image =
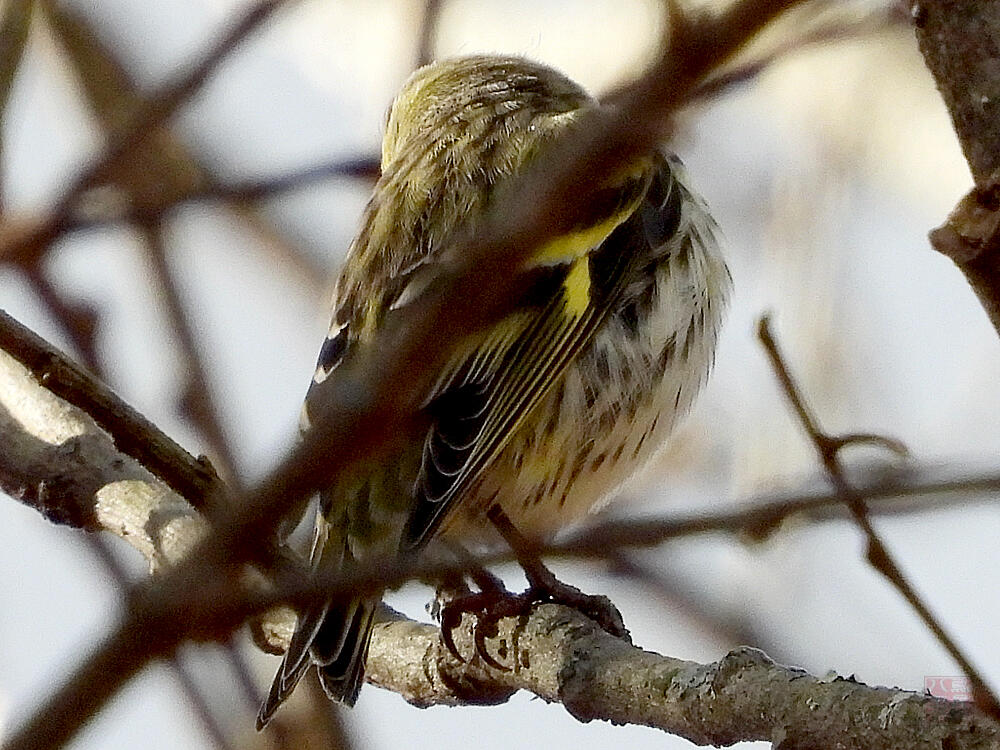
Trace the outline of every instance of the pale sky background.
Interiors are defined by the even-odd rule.
[[[728,505],[771,489],[799,487],[818,476],[810,448],[790,418],[754,337],[754,319],[769,309],[787,356],[829,431],[883,431],[905,440],[919,464],[966,468],[995,466],[1000,440],[997,338],[959,273],[925,241],[970,184],[969,175],[909,29],[900,28],[799,56],[682,120],[674,145],[720,224],[737,289],[711,385],[661,461],[613,513],[673,513]],[[269,175],[376,150],[384,111],[413,65],[418,2],[399,0],[307,0],[291,5],[228,62],[176,121],[176,130],[199,156],[229,179]],[[727,537],[694,539],[646,553],[659,570],[719,620],[745,623],[772,658],[822,674],[831,669],[873,683],[922,690],[925,675],[956,675],[956,669],[893,591],[863,562],[860,535],[849,525],[792,523],[763,543],[749,544]],[[326,294],[273,262],[250,230],[208,204],[182,210],[170,219],[171,259],[182,279],[226,423],[247,478],[259,477],[277,462],[294,434],[298,410],[326,324]],[[0,505],[0,726],[17,724],[110,627],[116,611],[115,592],[74,531],[55,527],[8,499]],[[447,2],[435,48],[437,55],[490,51],[520,53],[549,62],[597,92],[636,70],[654,46],[658,28],[656,3],[637,0],[454,0]],[[56,280],[69,297],[97,304],[106,321],[99,343],[117,391],[194,452],[201,450],[196,436],[175,414],[179,367],[134,236],[122,229],[79,234],[62,243],[51,258]],[[995,647],[998,510],[985,502],[876,523],[912,580],[994,685],[1000,684],[1000,654]],[[501,708],[417,710],[384,691],[368,687],[348,720],[362,748],[506,748],[691,747],[652,729],[578,723],[562,709],[521,694]],[[13,212],[41,212],[100,142],[51,39],[34,34],[4,124],[3,195]],[[204,46],[243,3],[236,0],[77,0],[147,88],[162,83]],[[211,748],[164,668],[147,669],[74,744],[73,748]],[[586,590],[612,592],[638,645],[675,656],[711,662],[736,645],[676,604],[664,603],[638,585],[581,565],[557,569]],[[333,272],[354,232],[368,188],[342,180],[288,194],[269,202],[269,216]],[[188,647],[184,652],[231,728],[251,734],[253,717],[213,649]],[[0,272],[0,306],[56,343],[66,344],[17,276]],[[247,648],[262,691],[278,661]],[[430,592],[414,586],[396,599],[417,617]],[[124,547],[121,555],[141,575],[139,557]],[[860,461],[884,461],[878,452],[856,451]]]

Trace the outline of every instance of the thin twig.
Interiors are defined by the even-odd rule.
[[[205,696],[201,692],[192,674],[176,655],[167,662],[168,670],[177,682],[209,738],[219,750],[234,750],[221,725],[214,715]],[[89,552],[101,563],[118,592],[123,595],[128,590],[130,583],[124,569],[107,542],[107,538],[99,534],[87,533],[82,538]]]
[[[237,214],[237,221],[262,238],[263,243],[252,243],[253,247],[265,250],[293,267],[300,278],[317,291],[326,285],[328,269],[322,268],[305,253],[294,247],[247,200],[266,196],[269,189],[294,189],[296,174],[287,175],[284,184],[271,186],[269,181],[245,181],[234,185],[231,200],[210,166],[198,159],[166,125],[161,125],[114,174],[114,182],[123,194],[121,200],[91,200],[90,192],[84,197],[63,232],[98,225],[106,221],[118,221],[143,226],[159,222],[190,196],[192,200],[216,198],[227,208]],[[51,0],[42,0],[39,7],[44,11],[42,15],[78,77],[82,91],[106,136],[114,132],[141,106],[144,94],[114,50],[103,42],[92,20],[84,13]],[[302,175],[301,184],[308,184],[316,175]]]
[[[199,90],[221,63],[247,37],[261,26],[273,13],[290,0],[258,0],[237,18],[234,22],[190,69],[146,98],[126,127],[113,137],[103,153],[70,184],[60,197],[46,220],[0,246],[0,258],[8,262],[27,264],[43,254],[48,246],[62,234],[80,199],[87,190],[105,182],[135,149]]]
[[[306,689],[310,705],[310,711],[306,719],[309,723],[310,727],[322,735],[322,747],[332,750],[348,750],[349,744],[343,719],[344,713],[343,707],[331,702],[318,681],[311,681]]]
[[[613,575],[624,578],[640,585],[658,599],[667,611],[676,612],[682,617],[693,623],[698,633],[707,635],[731,647],[752,644],[780,661],[782,657],[780,651],[781,645],[770,638],[746,618],[714,611],[704,597],[683,588],[668,570],[664,571],[660,562],[655,565],[639,559],[638,555],[623,550],[609,555],[610,571]]]
[[[762,316],[758,326],[759,338],[767,354],[784,393],[815,448],[831,483],[844,504],[849,508],[856,523],[867,539],[866,559],[898,590],[939,642],[958,664],[971,683],[973,698],[979,708],[992,717],[1000,719],[1000,702],[977,670],[910,583],[872,525],[865,498],[849,483],[840,458],[841,449],[860,442],[879,444],[905,456],[905,449],[897,440],[866,434],[832,436],[824,433],[807,405],[785,362],[771,330],[769,316]]]
[[[21,269],[41,302],[45,305],[53,318],[74,345],[85,367],[96,373],[99,369],[96,336],[100,323],[99,315],[95,308],[85,304],[69,302],[54,286],[38,263]]]
[[[236,202],[225,201],[224,205],[235,214],[237,223],[256,235],[252,248],[263,256],[267,267],[278,269],[292,278],[297,289],[312,299],[321,299],[329,290],[329,284],[332,271],[329,263],[304,249],[305,240],[296,234],[294,229],[278,228],[277,222],[265,216],[265,212],[255,205]]]
[[[310,186],[317,183],[340,177],[368,180],[378,178],[379,164],[375,157],[362,156],[352,159],[330,161],[272,177],[223,184],[215,182],[187,190],[158,205],[146,207],[137,204],[105,213],[101,212],[89,215],[78,215],[67,219],[62,227],[65,233],[88,230],[112,224],[143,224],[158,220],[170,212],[187,204],[204,202],[221,201],[232,208],[269,199],[282,193]]]
[[[161,225],[157,222],[141,227],[146,256],[152,269],[154,279],[166,306],[169,324],[181,354],[184,377],[180,401],[181,411],[194,425],[206,442],[221,473],[235,494],[241,489],[235,484],[237,475],[235,454],[223,428],[208,380],[203,358],[198,348],[186,308],[182,301],[176,280],[170,268]]]
[[[21,61],[28,37],[34,5],[33,0],[8,0],[0,11],[0,124],[4,124],[7,105],[15,77]],[[0,160],[3,155],[3,133],[0,131]],[[4,205],[3,195],[0,193],[0,214],[2,214]]]
[[[166,663],[169,670],[186,696],[207,734],[219,750],[232,750],[232,746],[189,670],[176,655]],[[131,585],[124,568],[107,542],[107,538],[99,534],[87,533],[82,538],[88,550],[102,565],[119,594],[123,595]]]
[[[282,604],[301,608],[317,600],[397,587],[412,580],[439,580],[444,577],[464,574],[477,566],[485,567],[513,561],[517,557],[509,550],[452,558],[426,558],[417,560],[377,559],[363,569],[303,576],[300,571],[289,574],[276,573],[274,584],[268,591],[249,590],[240,584],[206,582],[200,589],[191,591],[185,605],[185,626],[197,637],[207,640],[224,640],[247,619]],[[844,506],[843,498],[835,493],[824,495],[804,495],[764,501],[745,501],[728,510],[682,517],[608,520],[561,541],[535,546],[526,539],[526,553],[552,559],[575,560],[617,560],[622,550],[652,547],[670,540],[706,534],[761,534],[763,529],[777,529],[786,518],[825,507]],[[945,480],[909,486],[879,484],[870,488],[855,488],[855,493],[873,502],[908,494],[933,494],[939,492],[959,492],[974,489],[996,493],[1000,490],[1000,476],[994,475],[966,481]],[[288,645],[275,643],[276,651]]]
[[[224,729],[212,711],[206,698],[190,670],[181,660],[179,656],[175,654],[167,663],[170,672],[181,688],[194,714],[198,719],[210,739],[218,750],[235,750],[235,746],[228,738]]]
[[[708,80],[696,89],[694,99],[712,99],[726,93],[734,87],[748,83],[782,59],[812,48],[854,40],[878,33],[890,28],[908,23],[908,19],[903,18],[896,7],[875,9],[865,17],[844,21],[827,23],[800,36],[783,41],[757,58],[749,60]]]
[[[429,64],[433,59],[433,47],[439,23],[444,0],[425,0],[419,30],[416,57],[416,68]]]

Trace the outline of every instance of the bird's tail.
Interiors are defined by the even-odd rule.
[[[277,709],[287,698],[310,666],[315,664],[322,687],[331,699],[349,706],[354,706],[364,679],[364,669],[375,613],[381,598],[376,596],[342,603],[328,602],[317,605],[301,613],[287,651],[257,718],[257,730],[262,729],[270,720]]]
[[[365,666],[375,614],[381,597],[350,601],[346,606],[332,607],[313,641],[312,654],[321,684],[328,697],[349,706],[355,704],[364,679]]]

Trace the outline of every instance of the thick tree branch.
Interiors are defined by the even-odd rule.
[[[1000,3],[995,0],[912,0],[909,5],[920,49],[949,111],[953,124],[977,186],[985,187],[992,182],[1000,163],[1000,79],[995,62],[1000,54]]]
[[[763,740],[788,748],[894,749],[995,748],[1000,742],[1000,727],[969,706],[894,688],[870,687],[849,678],[815,678],[802,670],[777,665],[757,649],[739,648],[713,664],[699,664],[644,651],[612,636],[575,610],[552,604],[537,606],[526,619],[505,618],[486,646],[511,670],[499,672],[477,657],[467,664],[454,658],[442,644],[438,628],[399,618],[376,626],[368,659],[368,681],[394,691],[418,706],[503,702],[511,693],[524,689],[550,702],[562,703],[579,721],[599,720],[651,726],[686,738],[695,744],[725,746],[738,741]],[[462,653],[475,653],[470,631],[457,635]]]
[[[119,398],[105,385],[81,369],[65,356],[0,309],[0,350],[22,366],[32,381],[44,387],[44,391],[79,409],[109,435],[117,451],[132,458],[185,499],[198,511],[206,511],[214,493],[225,491],[208,461],[202,458],[196,459],[144,417]],[[10,379],[0,390],[0,397],[29,387],[15,371],[9,369],[5,372]],[[36,391],[38,400],[44,399],[43,391]]]
[[[929,233],[932,245],[955,262],[965,275],[996,329],[1000,333],[1000,177],[1000,75],[996,63],[1000,53],[1000,0],[911,0],[910,7],[920,49],[947,106],[960,143],[975,181],[974,189],[959,202],[945,224]]]
[[[119,450],[111,436],[86,412],[61,399],[4,349],[0,349],[0,432],[3,436],[3,448],[0,452],[0,489],[38,510],[49,519],[91,531],[106,529],[124,539],[143,554],[155,571],[182,558],[207,530],[207,523],[188,502],[151,474],[140,462]]]

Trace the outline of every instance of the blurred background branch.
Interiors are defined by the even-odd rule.
[[[320,257],[304,241],[301,233],[274,211],[275,204],[293,201],[308,188],[366,191],[368,183],[378,175],[377,160],[369,156],[375,149],[365,145],[346,149],[346,153],[322,153],[293,165],[278,163],[263,173],[234,176],[204,150],[189,145],[189,134],[181,127],[183,108],[194,95],[202,95],[216,77],[225,79],[225,71],[214,72],[221,61],[238,59],[236,44],[268,21],[269,37],[290,23],[291,14],[275,14],[281,2],[233,3],[230,11],[235,21],[203,48],[209,51],[190,56],[195,62],[185,67],[176,67],[151,85],[137,69],[135,51],[129,52],[88,9],[68,1],[36,0],[34,3],[10,0],[0,5],[0,122],[12,124],[7,105],[22,51],[36,49],[40,33],[71,74],[85,108],[90,109],[104,148],[90,163],[91,167],[62,183],[51,208],[44,211],[11,208],[8,200],[0,201],[0,256],[54,323],[47,333],[65,341],[91,372],[129,391],[148,378],[156,368],[147,358],[140,367],[140,377],[123,373],[110,345],[120,335],[113,304],[89,298],[64,280],[65,246],[117,232],[115,243],[126,247],[133,244],[141,275],[157,291],[151,308],[158,326],[164,326],[170,348],[169,360],[178,373],[176,392],[161,400],[168,405],[164,410],[156,400],[142,404],[144,412],[153,406],[155,421],[173,424],[163,413],[176,411],[181,418],[181,433],[207,455],[231,485],[253,484],[255,477],[246,470],[255,466],[274,465],[278,447],[271,447],[266,462],[246,457],[247,436],[254,432],[233,420],[234,409],[247,412],[256,408],[275,422],[274,413],[293,412],[294,405],[277,410],[245,400],[237,403],[234,392],[240,384],[263,376],[254,369],[259,363],[227,371],[225,379],[219,379],[220,357],[226,356],[218,337],[212,339],[201,308],[205,305],[192,290],[191,272],[185,267],[177,227],[189,224],[192,216],[213,211],[245,229],[251,241],[240,240],[242,257],[251,257],[264,268],[279,290],[283,273],[295,279],[296,293],[307,299],[319,298],[325,288],[330,258]],[[722,437],[732,430],[747,462],[769,480],[788,473],[768,464],[754,465],[755,446],[766,447],[772,455],[793,456],[775,436],[780,431],[769,428],[766,418],[757,423],[751,409],[744,418],[695,416],[693,426],[678,437],[662,468],[681,484],[676,491],[679,496],[692,495],[692,507],[708,506],[708,510],[657,513],[654,518],[630,522],[611,520],[600,523],[594,530],[566,540],[555,549],[558,560],[581,558],[603,565],[620,578],[614,584],[626,600],[630,586],[637,586],[641,593],[631,619],[649,607],[648,593],[654,592],[658,604],[652,617],[659,623],[669,616],[698,623],[699,637],[710,644],[708,653],[715,653],[719,643],[729,648],[748,639],[757,646],[766,643],[772,656],[797,663],[810,658],[812,671],[819,673],[840,655],[837,650],[849,635],[849,627],[830,627],[831,618],[822,618],[815,600],[809,606],[798,602],[795,583],[782,581],[781,570],[796,570],[797,580],[808,575],[796,562],[777,566],[778,571],[765,572],[760,579],[775,581],[775,590],[755,598],[756,588],[745,587],[751,569],[755,569],[755,562],[728,567],[718,563],[745,554],[747,561],[775,554],[814,522],[847,517],[840,498],[820,491],[781,495],[750,485],[750,490],[732,492],[731,486],[713,480],[699,484],[693,492],[681,477],[691,476],[688,464],[700,465],[708,476],[730,473],[740,477],[740,459],[727,458],[728,469],[720,469]],[[22,443],[38,451],[26,460],[23,454],[5,453],[4,488],[26,500],[31,500],[38,509],[85,527],[107,527],[141,550],[146,558],[165,564],[165,556],[177,559],[206,532],[204,521],[188,502],[203,500],[206,489],[217,482],[207,464],[178,449],[174,481],[181,477],[192,483],[181,493],[187,501],[172,494],[133,464],[122,464],[120,451],[126,443],[109,443],[101,435],[108,429],[113,436],[131,424],[138,430],[139,443],[148,437],[153,445],[158,433],[148,422],[134,422],[132,413],[123,410],[100,428],[58,443],[38,440],[38,435]],[[812,153],[801,163],[816,161],[824,171],[822,181],[794,192],[794,199],[785,201],[784,214],[773,206],[781,204],[780,183],[746,170],[749,156],[756,153],[763,164],[776,159],[773,142],[784,146],[792,139],[772,133],[755,143],[753,133],[765,116],[775,117],[774,104],[758,105],[737,117],[722,115],[722,125],[715,127],[726,136],[703,146],[715,161],[695,156],[692,164],[694,178],[707,181],[713,205],[727,234],[741,238],[728,249],[735,261],[738,290],[754,289],[754,272],[774,273],[776,267],[794,267],[794,257],[807,267],[806,279],[821,278],[822,264],[808,243],[823,232],[822,211],[813,211],[837,177],[837,169],[847,169],[837,160],[837,149],[864,150],[852,141],[846,146],[830,136],[826,130],[814,128],[817,142],[827,149],[818,161]],[[788,14],[780,23],[774,23],[760,41],[726,66],[718,68],[686,95],[700,102],[702,108],[715,107],[722,113],[747,99],[747,89],[774,87],[775,73],[795,69],[782,61],[792,52],[823,59],[831,42],[838,57],[825,65],[850,84],[850,67],[841,64],[851,49],[874,49],[903,38],[899,2],[853,14],[843,12],[848,3],[808,2],[808,12],[823,10],[815,19],[806,14]],[[255,703],[253,666],[236,639],[225,657],[227,667],[218,673],[241,675],[237,709],[220,702],[222,691],[214,684],[205,690],[205,676],[186,672],[180,660],[175,673],[193,702],[209,743],[220,747],[273,742],[280,747],[343,746],[349,741],[336,712],[314,689],[312,700],[302,700],[300,714],[294,705],[268,737],[248,739],[240,734]],[[950,469],[954,478],[936,468],[922,469],[923,461],[905,469],[854,472],[852,488],[870,504],[870,513],[907,517],[936,530],[920,538],[933,538],[936,545],[942,527],[933,513],[953,513],[973,506],[983,507],[996,496],[1000,483],[993,468],[981,472]],[[863,406],[867,397],[880,405],[892,405],[886,394],[897,392],[880,381],[879,354],[895,365],[895,360],[880,348],[863,356],[848,356],[845,341],[862,341],[864,337],[854,330],[850,336],[831,338],[827,328],[817,327],[812,333],[817,369],[823,374],[818,382],[807,377],[809,394],[825,402],[824,415],[833,412],[832,422],[851,425],[869,421]],[[404,27],[409,44],[396,44],[403,52],[402,75],[413,61],[424,62],[447,50],[469,51],[461,35],[455,43],[457,4],[431,0],[412,1],[408,17],[413,20]],[[377,678],[389,687],[403,663],[393,659],[377,662],[409,646],[411,655],[436,639],[437,629],[407,621],[387,624],[374,645]],[[239,312],[238,321],[225,328],[225,336],[253,342],[246,349],[261,349],[258,339],[265,337],[272,322],[264,316],[254,319],[249,296],[241,290],[229,305]],[[848,99],[858,107],[853,116],[828,111],[815,116],[850,123],[851,138],[873,135],[875,130],[860,118],[878,110],[871,103],[897,93],[888,81],[878,83],[878,98],[868,102],[856,87],[852,89]],[[746,413],[748,389],[756,387],[748,373],[754,368],[730,348],[720,356],[722,391],[728,388]],[[743,540],[754,540],[744,553],[733,544],[729,534],[721,534],[723,551],[695,555],[698,577],[685,581],[685,566],[669,556],[682,554],[685,544],[707,544],[711,530],[736,533]],[[886,660],[897,669],[881,680],[918,680],[913,675],[898,676],[899,654],[893,651],[901,629],[882,622],[887,596],[881,592],[876,596],[878,616],[856,631],[870,633],[872,630],[894,634],[882,648]],[[796,650],[796,641],[781,629],[789,621],[807,621],[812,614],[822,621],[822,630],[838,632],[833,651],[823,652],[821,638],[806,638],[802,648]],[[361,746],[370,746],[370,734],[405,726],[406,719],[369,721],[366,706],[386,706],[375,692],[348,718],[362,734]],[[792,250],[779,264],[766,252],[757,256],[754,249],[759,242],[772,247],[784,239],[772,227],[796,226],[796,211],[803,211],[806,242],[792,243]],[[673,84],[665,99],[637,87],[632,93],[648,111],[682,95],[687,84],[685,74],[665,73],[654,85],[669,88]],[[665,561],[662,555],[631,553],[629,558],[607,554],[611,542],[651,545],[666,539],[677,539]],[[171,626],[153,616],[144,625],[152,624],[151,643],[131,639],[136,633],[128,633],[120,642],[152,654],[172,653],[174,646],[159,639],[157,628]],[[545,231],[545,222],[552,220],[536,206],[553,205],[564,211],[566,202],[547,193],[553,202],[519,209],[528,211],[528,222],[516,220],[516,228],[526,233]],[[956,430],[947,443],[955,456],[977,445],[988,454],[988,444],[976,430]],[[15,379],[29,383],[40,378],[54,394],[62,378],[56,374],[69,372],[46,363],[34,369],[34,376],[19,371]],[[294,373],[290,379],[304,386],[309,358],[325,323],[318,323],[313,338],[306,337],[304,361],[283,368]],[[136,578],[115,565],[116,548],[95,548],[118,587]],[[822,297],[810,293],[809,284],[783,286],[779,298],[787,306],[800,294],[822,312]],[[754,601],[720,606],[709,591],[713,579]],[[104,457],[118,472],[94,477],[90,444],[103,440],[108,451]],[[673,135],[682,150],[694,144],[689,116],[672,117]],[[814,73],[803,90],[822,92],[821,100],[828,106],[837,101],[833,85]],[[852,366],[864,376],[864,384],[839,391],[830,373],[850,372]],[[841,224],[833,234],[837,250],[849,257],[853,225]],[[543,196],[551,186],[544,184],[562,169],[571,173],[574,154],[556,158],[557,168],[540,175]],[[109,657],[104,674],[139,669],[144,662],[142,655],[125,665]],[[774,225],[759,235],[740,235],[746,216],[758,216],[762,226]],[[236,615],[229,624],[201,624],[207,633],[226,641],[232,624],[242,620]],[[596,58],[600,45],[582,45],[575,32],[561,29],[559,36]],[[572,729],[560,724],[559,735],[547,743],[551,748],[574,746]],[[912,434],[919,455],[921,442],[927,439],[915,423],[893,428],[909,438]],[[990,211],[991,177],[985,183],[986,189],[975,192],[977,210]],[[934,647],[911,648],[910,653],[922,654],[918,674],[927,675]],[[656,139],[657,128],[665,127],[658,113],[653,128],[627,144],[627,149],[640,148],[642,138]],[[473,721],[478,735],[489,718],[463,719],[452,714],[449,723],[461,735],[462,721]],[[966,608],[941,604],[951,620],[956,620],[960,637]],[[694,58],[710,46],[695,33],[685,37]],[[886,76],[898,64],[895,57],[890,62],[872,64],[863,76],[871,79],[870,70]],[[427,734],[435,738],[435,748],[447,746],[448,726],[436,727]],[[735,361],[741,384],[738,390],[727,384],[726,365]],[[794,616],[782,618],[775,602],[786,596],[793,602]],[[807,95],[797,91],[790,109],[796,113],[809,110]],[[876,257],[865,257],[865,276],[880,280]],[[946,377],[937,377],[932,388],[939,404],[944,399]],[[840,663],[851,671],[866,660],[852,652]],[[23,425],[5,416],[11,446]],[[882,164],[891,161],[889,148],[868,146]],[[365,53],[388,59],[391,45],[375,45]],[[275,75],[288,75],[280,59],[271,55],[263,67],[277,67]],[[734,211],[728,197],[745,189],[744,207]],[[267,109],[273,94],[252,95],[254,107]],[[488,232],[502,234],[504,222],[518,215],[499,211],[498,225]],[[890,696],[884,708],[910,705],[912,699]],[[764,396],[752,400],[763,404],[770,417],[778,400]],[[108,507],[139,508],[128,517],[108,514]],[[495,708],[505,736],[516,724]],[[727,186],[721,200],[711,196],[712,179]],[[68,467],[74,466],[67,458],[82,461],[80,473],[65,481]],[[314,4],[298,3],[297,14],[314,14],[320,11]],[[829,284],[826,289],[859,287],[847,278]],[[950,353],[958,350],[954,328],[945,336]],[[747,498],[732,507],[727,504],[720,509],[716,498]],[[904,232],[896,232],[890,242],[880,241],[884,245],[905,245]],[[849,566],[840,554],[836,573],[825,577],[834,580]],[[774,3],[741,3],[751,14]],[[197,274],[212,278],[209,264],[199,259]],[[224,576],[210,585],[207,593],[236,580]],[[730,329],[737,337],[745,337],[738,314]],[[5,381],[0,387],[4,397],[21,392]],[[851,315],[842,315],[837,324],[850,331]],[[453,663],[447,673],[456,679],[464,667]],[[849,610],[864,611],[853,591]],[[630,44],[641,29],[636,24],[626,33]],[[657,649],[671,653],[687,651],[688,645]],[[821,556],[823,544],[816,536],[810,544]],[[72,402],[90,414],[98,399],[91,404]],[[266,357],[281,360],[287,353],[277,349]],[[762,437],[747,439],[747,423]],[[897,341],[904,326],[897,324],[890,337]],[[228,134],[230,141],[243,137],[239,127]],[[593,4],[575,12],[582,17],[593,12]],[[834,538],[834,528],[824,525],[823,537]],[[811,366],[808,347],[796,347]],[[605,22],[599,26],[603,35],[611,32],[612,24]],[[124,494],[110,496],[102,487],[113,487]],[[511,710],[524,716],[526,706],[516,704]],[[178,612],[185,612],[182,599],[173,600]],[[493,675],[494,687],[510,676]],[[558,719],[547,713],[545,723],[555,726]],[[388,92],[380,95],[379,108],[388,103]],[[898,375],[893,368],[882,367],[892,380]],[[894,320],[882,310],[871,318],[885,316],[891,326]],[[136,457],[148,470],[153,459]],[[934,19],[913,13],[916,23]],[[0,720],[3,714],[3,686],[0,685]],[[517,50],[536,56],[532,45]],[[882,291],[872,296],[886,299],[894,295]],[[857,405],[864,417],[849,412],[852,405]],[[588,737],[596,737],[594,724],[587,727]],[[806,321],[807,315],[792,315],[790,320]],[[911,327],[920,336],[928,333],[917,325]],[[933,350],[933,345],[921,339],[922,348]],[[407,733],[407,741],[415,740],[419,732]],[[806,470],[807,464],[792,468],[800,474]],[[751,303],[754,313],[760,307],[760,299]],[[330,28],[337,28],[344,21],[340,16]],[[903,142],[904,133],[894,132],[893,137]],[[497,647],[509,646],[511,641],[501,639]],[[665,740],[657,735],[653,740],[657,747]],[[975,372],[971,367],[962,374],[971,378]],[[70,372],[70,383],[83,373]],[[949,590],[960,587],[949,577]],[[940,591],[932,600],[947,601]],[[698,659],[709,665],[716,656]],[[698,133],[712,133],[711,123]],[[941,416],[930,418],[935,425],[942,423]],[[422,727],[428,715],[416,716]],[[628,45],[612,50],[620,56]],[[878,216],[878,223],[885,223],[887,213]],[[5,132],[0,132],[0,143],[6,145]],[[977,402],[977,410],[993,411]],[[389,37],[389,25],[379,31]],[[940,149],[919,151],[920,153],[938,153]],[[211,253],[226,257],[213,246]],[[161,742],[170,747],[165,732]],[[302,394],[292,386],[296,400]],[[831,604],[836,604],[836,595],[829,595]],[[241,338],[249,330],[256,336]],[[86,399],[95,397],[85,388]],[[963,380],[963,389],[974,390]],[[281,596],[281,587],[270,596]],[[771,609],[771,623],[764,613]],[[698,31],[697,23],[686,32]],[[5,199],[11,186],[4,185]],[[905,322],[911,324],[911,308]],[[935,363],[948,357],[932,357]],[[66,399],[69,391],[56,394]],[[957,440],[960,432],[968,442]],[[342,17],[344,7],[335,7]],[[981,353],[984,347],[969,347]],[[910,268],[910,256],[903,262]],[[989,362],[980,364],[990,371]],[[878,662],[870,656],[867,664]],[[614,101],[622,101],[621,91]],[[366,11],[375,14],[374,5]]]

